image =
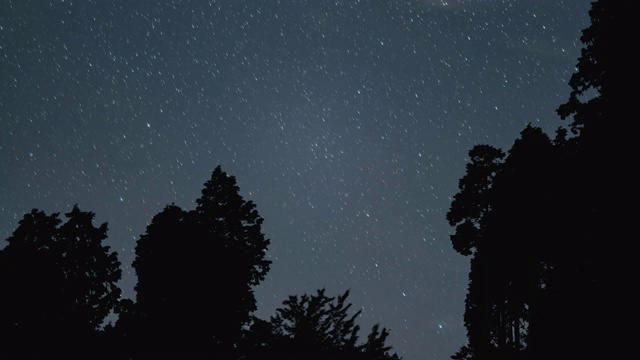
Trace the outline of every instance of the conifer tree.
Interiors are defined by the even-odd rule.
[[[239,192],[235,177],[228,175],[218,166],[204,185],[201,197],[196,200],[197,206],[195,210],[185,211],[174,205],[168,206],[153,218],[145,233],[139,239],[136,249],[136,258],[133,264],[138,276],[137,298],[133,313],[134,320],[127,322],[134,328],[131,332],[135,343],[140,344],[134,350],[134,356],[143,357],[173,356],[184,358],[215,356],[227,358],[236,356],[245,326],[249,324],[252,314],[257,308],[253,288],[263,280],[270,267],[270,260],[265,259],[269,241],[260,230],[263,220],[252,201],[245,201]]]
[[[8,245],[0,251],[0,286],[3,294],[0,298],[0,332],[3,336],[3,345],[0,349],[0,357],[16,358],[53,357],[78,358],[100,358],[102,353],[96,351],[101,335],[101,328],[107,316],[116,309],[121,290],[116,286],[122,274],[116,252],[112,252],[103,243],[107,236],[107,223],[97,227],[93,226],[94,213],[81,211],[76,204],[66,216],[67,220],[63,225],[58,213],[49,215],[36,209],[25,215],[12,235],[7,239]]]

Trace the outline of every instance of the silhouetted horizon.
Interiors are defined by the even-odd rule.
[[[597,293],[619,294],[630,260],[615,261],[623,244],[602,247],[592,237],[614,244],[626,236],[627,214],[616,211],[632,178],[615,164],[630,153],[631,133],[592,119],[629,113],[629,94],[615,90],[628,85],[629,57],[600,36],[621,38],[632,22],[604,20],[588,31],[590,0],[552,2],[450,1],[329,2],[173,1],[148,3],[89,0],[81,2],[8,1],[0,4],[0,72],[5,80],[0,91],[0,158],[3,164],[0,180],[0,265],[5,271],[5,286],[3,334],[11,335],[7,351],[68,352],[70,357],[83,357],[107,343],[103,358],[166,354],[239,356],[237,345],[251,336],[256,353],[285,355],[285,346],[298,347],[294,334],[272,323],[291,299],[332,302],[347,291],[353,305],[346,316],[358,314],[359,342],[337,350],[336,333],[319,331],[315,349],[326,355],[370,356],[387,348],[403,360],[460,358],[515,351],[514,356],[542,355],[540,346],[529,345],[528,331],[539,344],[568,336],[561,331],[570,326],[585,329],[605,322],[600,313],[584,318],[598,304],[577,301]],[[228,178],[233,180],[234,204],[204,211],[203,181]],[[203,245],[206,237],[224,238],[240,228],[242,223],[245,245]],[[576,331],[570,338],[597,344],[604,335]],[[243,207],[222,224],[216,211],[229,210]],[[458,187],[462,184],[492,190],[480,195]],[[187,318],[216,318],[220,322],[213,327]],[[153,333],[166,339],[156,347],[146,346]],[[205,278],[225,297],[204,291]],[[563,327],[544,322],[552,315],[562,318]],[[583,106],[579,103],[599,92],[603,98]],[[166,307],[183,309],[183,315],[161,313]],[[629,18],[622,5],[612,17]],[[44,341],[35,348],[28,339]]]

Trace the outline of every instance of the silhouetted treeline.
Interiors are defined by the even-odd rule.
[[[556,110],[561,119],[570,119],[567,129],[560,127],[552,138],[537,127],[527,126],[508,152],[483,144],[470,149],[466,175],[459,181],[459,191],[454,197],[446,218],[456,231],[451,237],[453,247],[462,255],[472,256],[464,320],[468,341],[452,359],[507,359],[618,358],[632,353],[627,328],[631,325],[631,272],[634,244],[631,214],[635,214],[637,176],[630,156],[635,133],[623,121],[633,114],[636,63],[625,40],[630,37],[634,11],[632,0],[600,0],[592,3],[590,25],[580,38],[585,46],[570,80],[570,98]],[[314,358],[349,359],[399,359],[385,342],[390,332],[376,324],[363,342],[359,337],[358,312],[350,313],[349,292],[330,298],[322,288],[312,295],[290,296],[269,320],[257,319],[253,288],[264,280],[271,266],[265,255],[270,242],[261,231],[262,220],[253,203],[242,198],[235,180],[217,167],[205,184],[194,211],[170,205],[154,217],[137,243],[134,267],[138,278],[135,301],[122,298],[117,283],[122,276],[117,254],[104,245],[108,225],[93,226],[94,214],[74,207],[62,221],[58,213],[48,215],[36,209],[24,216],[0,253],[0,359],[68,358],[140,359],[161,358],[260,359]],[[104,324],[110,314],[117,318],[116,324]]]
[[[378,324],[374,325],[365,342],[359,343],[359,327],[355,322],[361,311],[349,314],[352,304],[346,302],[349,291],[337,297],[330,297],[325,294],[325,289],[319,289],[315,295],[290,296],[271,318],[269,322],[255,318],[245,340],[245,348],[249,350],[243,358],[248,360],[269,359],[358,359],[401,360],[396,354],[390,353],[391,347],[385,344],[389,332],[384,328],[380,329]]]
[[[265,255],[270,242],[261,231],[262,219],[253,202],[242,199],[234,176],[229,176],[218,166],[205,184],[195,209],[188,211],[172,204],[153,217],[144,234],[138,239],[133,264],[137,276],[136,301],[121,298],[121,291],[116,285],[122,275],[117,255],[102,244],[107,236],[107,224],[93,227],[94,214],[74,207],[63,225],[57,213],[50,215],[35,209],[24,217],[0,253],[0,359],[66,358],[71,359],[268,359],[325,359],[400,360],[385,343],[389,331],[375,324],[365,341],[360,341],[356,319],[360,312],[349,314],[348,291],[337,297],[329,297],[322,288],[314,295],[291,296],[269,321],[256,318],[253,314],[257,309],[253,288],[264,280],[272,262]],[[118,318],[115,323],[104,324],[110,315]]]
[[[75,358],[87,357],[86,351],[101,343],[100,334],[96,332],[106,317],[117,308],[120,292],[116,284],[121,278],[120,264],[115,253],[101,243],[106,239],[107,223],[96,228],[93,224],[94,213],[85,212],[74,206],[70,213],[65,214],[67,221],[63,224],[58,213],[49,215],[37,210],[25,215],[12,235],[6,240],[8,244],[0,252],[0,358],[50,358],[57,354]]]
[[[452,359],[513,359],[612,358],[631,353],[624,318],[630,316],[630,280],[632,259],[629,242],[632,207],[636,204],[631,192],[636,185],[631,174],[630,146],[634,135],[621,125],[621,120],[633,114],[631,92],[636,66],[626,52],[628,45],[622,40],[628,37],[634,12],[631,1],[602,0],[592,3],[590,26],[584,30],[581,39],[585,46],[579,59],[576,72],[568,82],[572,90],[568,101],[556,110],[562,119],[572,119],[567,129],[560,127],[553,140],[538,128],[527,126],[507,153],[488,145],[476,145],[469,153],[470,160],[446,218],[456,230],[451,239],[453,247],[461,254],[472,256],[464,321],[469,342]]]

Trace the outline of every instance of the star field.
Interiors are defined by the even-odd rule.
[[[447,359],[467,342],[462,320],[469,262],[452,249],[445,215],[465,169],[467,151],[479,143],[508,149],[527,123],[552,131],[563,124],[554,112],[571,91],[567,84],[581,51],[580,31],[588,25],[588,0],[332,1],[231,1],[115,1],[109,0],[45,1],[5,0],[0,3],[0,237],[6,240],[24,214],[35,207],[50,212],[68,212],[76,202],[82,210],[96,212],[96,222],[109,224],[109,243],[123,263],[122,288],[126,297],[134,298],[135,275],[131,267],[136,242],[153,216],[170,202],[190,210],[215,166],[236,177],[244,199],[254,201],[264,221],[263,232],[272,241],[267,257],[274,262],[266,280],[256,289],[260,317],[268,318],[288,295],[310,293],[323,286],[331,296],[351,289],[350,302],[364,310],[359,321],[365,334],[376,321],[392,331],[388,341],[405,360]]]

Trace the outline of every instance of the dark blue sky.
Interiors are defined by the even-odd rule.
[[[0,238],[6,239],[24,214],[33,208],[64,213],[77,203],[81,209],[96,212],[96,223],[109,222],[109,245],[118,252],[124,268],[123,289],[126,297],[134,298],[135,275],[130,266],[136,241],[154,215],[171,202],[190,210],[216,165],[237,178],[244,199],[254,201],[265,222],[262,230],[272,243],[268,252],[273,268],[257,292],[260,316],[267,319],[288,295],[314,292],[322,286],[333,296],[351,288],[351,302],[363,311],[360,320],[364,337],[375,321],[391,330],[389,341],[405,360],[447,359],[467,341],[462,323],[469,261],[452,250],[445,215],[465,169],[467,151],[477,144],[489,144],[507,150],[528,122],[550,131],[563,124],[554,110],[569,97],[568,83],[580,52],[579,32],[588,25],[589,0],[320,1],[163,1],[47,1],[3,0],[0,5]]]

